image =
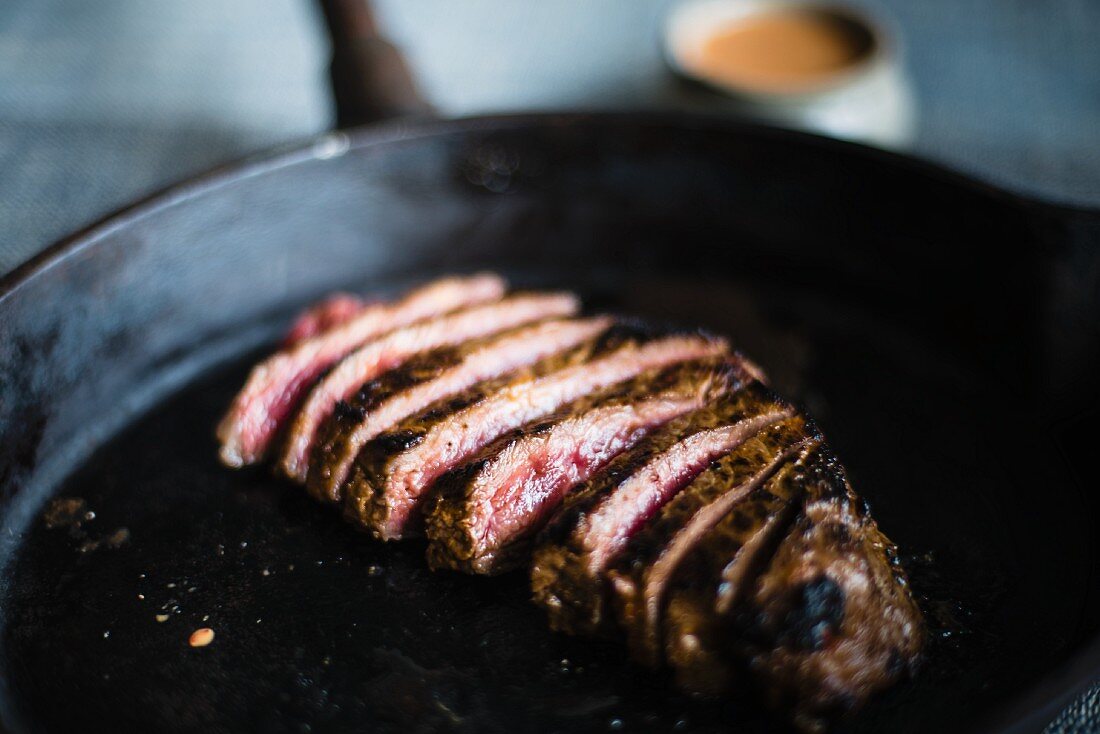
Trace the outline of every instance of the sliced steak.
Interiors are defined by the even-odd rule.
[[[334,363],[368,340],[396,328],[461,307],[496,300],[503,296],[506,285],[497,275],[481,274],[468,277],[445,278],[413,290],[397,302],[374,304],[366,307],[354,317],[333,329],[322,332],[268,358],[255,367],[217,428],[217,435],[221,443],[220,458],[226,465],[237,468],[263,459],[273,441],[303,397],[319,376]]]
[[[758,382],[661,427],[613,460],[606,469],[567,495],[560,511],[543,533],[533,557],[531,575],[534,600],[546,609],[553,629],[579,634],[605,633],[614,616],[607,613],[603,571],[619,555],[633,532],[640,528],[659,508],[712,463],[767,426],[792,415],[793,409]]]
[[[530,538],[539,530],[570,489],[591,477],[619,453],[639,441],[650,430],[741,387],[749,376],[736,358],[724,357],[685,363],[645,373],[610,390],[577,401],[537,425],[529,425],[490,446],[474,460],[442,477],[437,484],[437,499],[427,521],[429,566],[485,574],[507,571],[527,560]]]
[[[420,534],[422,513],[410,513],[414,502],[397,509],[390,499],[382,495],[389,466],[405,452],[417,446],[425,437],[462,412],[486,401],[495,395],[569,368],[584,364],[635,342],[640,343],[656,338],[657,334],[650,328],[616,323],[600,335],[564,352],[556,353],[497,378],[484,381],[454,395],[446,397],[399,422],[364,445],[351,468],[343,490],[345,515],[348,520],[361,525],[377,538],[391,540]],[[392,530],[388,535],[374,529],[373,525]],[[392,510],[400,509],[400,523],[394,518],[399,515]]]
[[[743,602],[726,611],[728,649],[747,667],[772,704],[794,714],[795,723],[805,730],[821,728],[822,720],[858,707],[872,694],[889,686],[915,668],[925,634],[922,619],[896,557],[895,547],[861,508],[837,460],[824,450],[805,469],[806,503],[765,570],[756,580]]]
[[[360,347],[345,357],[312,389],[290,425],[280,467],[289,478],[305,483],[311,452],[319,425],[331,415],[337,403],[351,397],[366,383],[419,353],[509,329],[523,324],[550,318],[572,315],[579,309],[579,302],[573,294],[550,293],[514,295],[494,303],[469,308],[393,331]]]
[[[797,415],[766,428],[717,461],[662,507],[650,522],[633,534],[618,561],[609,568],[607,576],[618,622],[626,633],[631,653],[639,661],[654,667],[661,662],[660,628],[667,584],[684,557],[735,504],[770,479],[774,472],[803,447],[813,432],[803,417]]]
[[[425,493],[440,476],[474,456],[476,452],[506,433],[554,412],[564,404],[651,370],[681,362],[722,354],[727,348],[725,341],[699,334],[678,334],[656,337],[649,331],[611,329],[608,337],[599,339],[594,347],[584,348],[497,384],[476,388],[421,417],[417,416],[368,443],[361,452],[348,488],[347,513],[366,527],[377,537],[389,540],[419,532],[423,520],[418,510]]]
[[[805,466],[822,448],[815,443],[779,469],[775,475],[733,506],[685,556],[668,584],[663,621],[664,655],[681,687],[692,692],[716,695],[728,690],[734,677],[731,657],[724,648],[721,637],[730,627],[725,620],[725,611],[734,608],[771,558],[777,544],[799,509],[806,490]]]
[[[350,468],[359,452],[368,441],[402,420],[441,399],[482,382],[574,347],[606,330],[613,322],[608,316],[586,319],[549,321],[455,347],[444,348],[414,359],[366,384],[357,395],[333,413],[314,452],[307,485],[312,495],[321,500],[336,502],[342,500],[342,489]]]

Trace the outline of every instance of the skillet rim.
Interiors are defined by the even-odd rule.
[[[722,132],[764,139],[776,139],[855,156],[914,175],[920,175],[964,191],[975,193],[1021,210],[1066,220],[1087,219],[1100,225],[1100,207],[1083,207],[1033,198],[926,159],[820,135],[736,120],[714,114],[672,111],[646,111],[580,112],[540,112],[389,121],[327,132],[245,156],[158,189],[96,219],[50,245],[0,277],[0,305],[31,280],[110,233],[159,210],[248,178],[312,160],[342,156],[349,150],[390,143],[411,142],[444,134],[539,127],[577,126],[587,124],[635,126],[661,126]]]
[[[0,308],[25,286],[108,235],[161,210],[243,180],[306,162],[341,156],[350,150],[397,143],[411,143],[442,135],[531,128],[576,127],[588,125],[631,127],[662,127],[725,133],[763,140],[776,140],[856,157],[907,175],[921,176],[958,191],[976,194],[1033,216],[1063,222],[1083,221],[1100,228],[1100,207],[1085,207],[1046,201],[1012,191],[982,179],[918,157],[803,132],[740,121],[714,114],[670,111],[639,111],[589,112],[579,111],[522,113],[390,121],[323,133],[239,158],[151,192],[65,236],[0,277]],[[1010,734],[1041,728],[1100,677],[1100,639],[1098,635],[1033,684],[1007,711],[995,712],[979,721],[976,731]]]

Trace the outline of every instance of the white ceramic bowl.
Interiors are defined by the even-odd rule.
[[[724,104],[730,111],[774,124],[892,148],[905,148],[913,138],[915,127],[915,106],[910,86],[902,70],[899,47],[894,35],[862,13],[839,5],[814,3],[801,0],[686,0],[675,5],[666,20],[664,31],[665,53],[668,64],[680,75],[701,83],[724,95],[727,100]],[[698,63],[699,52],[705,42],[721,29],[754,16],[782,10],[797,10],[828,15],[866,33],[869,39],[868,49],[849,66],[824,78],[818,83],[796,91],[775,91],[721,82],[706,74]]]

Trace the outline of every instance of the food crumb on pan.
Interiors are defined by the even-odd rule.
[[[129,528],[121,527],[105,539],[106,544],[113,548],[118,548],[127,542],[130,538],[130,533]]]
[[[48,529],[78,525],[82,522],[82,514],[87,519],[92,519],[86,517],[91,512],[86,512],[86,502],[83,498],[66,497],[52,499],[42,517]]]
[[[215,634],[211,628],[201,628],[194,631],[189,638],[189,643],[191,647],[204,647],[208,645],[213,641]]]
[[[162,623],[167,621],[170,615],[167,614],[158,614],[154,616],[158,623]]]
[[[70,526],[70,533],[74,534],[74,537],[80,537],[85,538],[82,543],[78,546],[77,550],[82,553],[89,553],[97,550],[105,545],[111,548],[119,548],[129,541],[130,535],[130,531],[126,528],[120,528],[110,535],[96,539],[87,537],[87,533],[82,529],[81,524],[78,522]]]

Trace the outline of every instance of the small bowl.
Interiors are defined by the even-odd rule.
[[[687,0],[676,5],[666,19],[664,36],[666,61],[677,74],[723,95],[730,110],[765,122],[898,149],[912,141],[915,117],[912,92],[899,63],[900,52],[892,34],[860,12],[842,6],[793,0]],[[701,63],[702,49],[716,34],[746,20],[783,12],[811,14],[843,28],[858,46],[850,62],[835,71],[786,87],[739,83],[710,74]]]

